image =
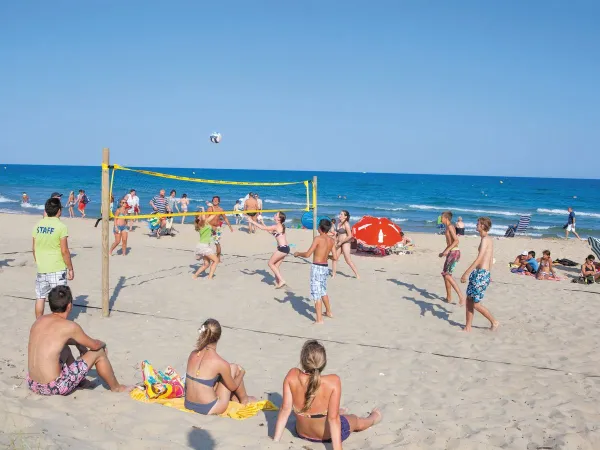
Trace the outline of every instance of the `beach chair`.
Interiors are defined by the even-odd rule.
[[[600,239],[593,237],[588,237],[588,242],[590,245],[593,252],[600,261]]]
[[[516,225],[510,226],[507,229],[505,233],[505,237],[513,237],[516,235],[522,235],[526,234],[526,232],[531,220],[531,215],[522,215]]]

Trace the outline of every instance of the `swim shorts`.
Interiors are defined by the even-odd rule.
[[[466,293],[468,298],[469,297],[476,303],[482,301],[484,296],[485,292],[489,285],[491,280],[489,271],[484,269],[476,269],[469,275],[469,282]]]
[[[327,295],[327,282],[329,274],[329,269],[327,264],[317,264],[313,263],[311,266],[310,284],[311,298],[315,302],[319,300],[324,296]]]
[[[82,381],[83,381],[89,370],[87,363],[81,359],[79,359],[68,365],[62,362],[61,373],[55,380],[49,383],[43,384],[33,381],[27,373],[26,379],[29,389],[35,393],[46,396],[55,395],[67,395],[77,388]]]
[[[442,276],[448,275],[452,275],[461,255],[460,250],[453,250],[448,253],[443,267]]]
[[[340,414],[341,434],[341,440],[344,441],[349,437],[351,433],[350,426],[348,419],[344,416]],[[324,440],[320,440],[308,438],[302,436],[296,431],[299,437],[310,442],[321,443],[319,442],[328,443],[333,441],[330,439]]]
[[[62,270],[64,271],[45,273],[38,273],[36,277],[36,283],[35,287],[37,299],[45,299],[52,288],[59,286],[67,286],[67,270]]]
[[[222,235],[222,230],[220,226],[212,229],[212,239],[216,246],[220,244],[220,239]]]
[[[196,247],[195,253],[197,258],[197,259],[214,254],[215,254],[215,252],[212,247],[208,244],[202,243],[198,243]]]

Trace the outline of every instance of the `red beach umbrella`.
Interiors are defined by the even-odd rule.
[[[365,216],[352,226],[352,232],[357,241],[369,246],[384,247],[390,247],[396,244],[402,240],[402,231],[400,227],[387,218],[378,218],[370,216]]]

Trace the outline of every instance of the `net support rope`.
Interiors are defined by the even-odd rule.
[[[209,184],[249,186],[289,186],[293,185],[304,184],[306,191],[306,206],[302,209],[270,209],[237,211],[233,210],[229,211],[202,211],[178,213],[167,213],[163,214],[159,213],[134,215],[135,219],[146,219],[166,217],[196,216],[203,215],[211,215],[220,214],[229,215],[253,213],[271,213],[282,212],[305,211],[310,211],[311,207],[310,198],[309,180],[290,182],[260,182],[238,181],[216,180],[186,177],[139,169],[133,169],[115,164],[111,166],[102,166],[103,169],[112,168],[110,183],[110,196],[112,196],[115,173],[118,170],[129,171],[151,176],[175,180]],[[313,185],[313,208],[316,202],[315,189]],[[109,213],[110,219],[115,217],[111,209]]]

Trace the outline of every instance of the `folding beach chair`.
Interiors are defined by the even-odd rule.
[[[505,237],[513,237],[519,234],[524,235],[526,232],[531,220],[531,215],[522,215],[519,220],[516,226],[509,226],[505,233]]]
[[[600,239],[593,237],[588,237],[588,243],[589,243],[591,247],[593,252],[600,261]]]

